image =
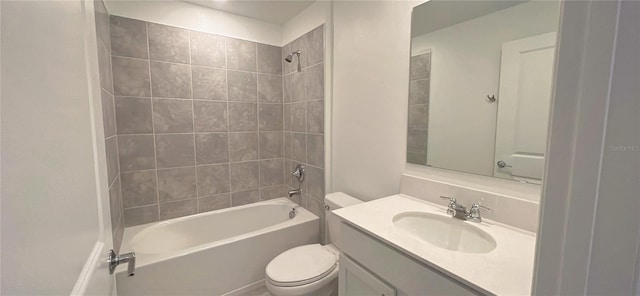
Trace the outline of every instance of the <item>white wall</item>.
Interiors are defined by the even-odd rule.
[[[411,9],[415,2],[363,1],[336,1],[334,5],[334,62],[332,124],[333,142],[330,148],[333,154],[331,162],[333,167],[331,179],[333,185],[328,192],[341,191],[368,200],[382,197],[400,192],[400,178],[405,165],[409,67],[409,54]]]
[[[278,46],[282,46],[282,26],[265,22],[185,2],[170,0],[172,1],[106,1],[105,3],[110,14],[189,29],[267,44]]]
[[[495,12],[481,17],[413,38],[412,43],[412,56],[431,50],[431,95],[429,119],[428,165],[484,175],[493,175],[497,104],[486,102],[486,95],[498,96],[501,52],[502,44],[507,41],[515,40],[557,30],[559,2],[541,1],[522,4]]]
[[[315,28],[325,23],[329,24],[332,23],[328,21],[331,17],[332,2],[320,0],[315,2],[304,10],[285,23],[282,28],[282,41],[281,45],[285,45]]]

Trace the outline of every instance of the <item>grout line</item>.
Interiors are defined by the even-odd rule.
[[[261,154],[260,143],[260,105],[258,97],[259,96],[258,91],[258,81],[259,79],[256,75],[256,119],[257,141],[258,147],[257,151],[258,165],[258,189],[262,184],[262,178],[261,174],[262,168],[262,164],[260,154]],[[256,72],[259,64],[258,46],[256,42],[255,46],[256,60],[255,58]],[[258,195],[258,200],[262,200],[261,194],[259,190]]]
[[[230,159],[231,161],[230,150],[230,140],[229,136],[230,130],[230,123],[229,101],[229,96],[228,73],[228,64],[227,47],[227,43],[228,37],[224,37],[224,43],[225,65],[225,79],[226,97],[227,101],[226,105],[227,119],[227,149],[229,164],[228,164],[229,198],[229,207],[233,206],[232,192],[231,186],[232,188],[231,179],[231,164]]]
[[[153,103],[153,99],[151,99],[152,115],[152,133],[154,149],[154,155],[155,167],[154,169],[156,173],[156,209],[158,216],[157,222],[161,220],[160,215],[160,210],[159,203],[160,205],[159,194],[159,189],[160,185],[158,173],[157,149],[156,144],[156,139],[155,126],[153,117],[153,109],[154,105]],[[151,73],[150,58],[150,52],[148,22],[145,22],[147,49],[147,53],[150,60],[145,60],[148,62],[149,78],[149,83],[151,98],[153,98],[152,77]]]
[[[195,173],[195,184],[196,190],[195,194],[196,202],[196,213],[200,213],[200,206],[196,198],[199,196],[198,176],[197,161],[197,143],[196,138],[195,115],[195,103],[193,100],[194,95],[193,82],[193,71],[191,49],[191,30],[187,30],[188,38],[188,48],[189,62],[190,90],[191,94],[192,120],[192,128],[193,142],[194,164],[193,168]]]

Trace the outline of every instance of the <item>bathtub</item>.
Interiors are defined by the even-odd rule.
[[[234,295],[262,283],[266,266],[270,260],[282,252],[293,247],[306,244],[319,243],[319,218],[303,208],[298,208],[298,213],[293,219],[289,219],[289,212],[296,204],[285,198],[271,200],[132,227],[125,229],[121,253],[136,252],[136,269],[135,276],[129,278],[126,273],[126,264],[119,266],[116,272],[118,296],[132,295]]]

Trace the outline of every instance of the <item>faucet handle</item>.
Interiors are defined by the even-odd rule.
[[[456,208],[457,204],[457,200],[455,198],[451,197],[444,196],[440,196],[440,198],[449,200],[449,203],[447,207],[447,214],[451,215],[452,217],[455,216],[456,216],[457,212]]]
[[[484,206],[479,203],[474,203],[471,207],[470,211],[478,211],[482,209],[482,210],[486,210],[486,211],[490,212],[494,211],[491,208]]]
[[[485,206],[483,206],[479,203],[474,203],[471,207],[469,211],[467,216],[467,220],[470,220],[474,222],[481,222],[482,220],[480,213],[480,210],[484,210],[490,212],[494,211],[492,209]]]

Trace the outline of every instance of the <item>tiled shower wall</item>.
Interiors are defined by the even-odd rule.
[[[415,164],[426,165],[427,161],[428,127],[430,92],[431,52],[420,54],[421,55],[412,56],[410,62],[409,112],[407,150],[407,162]]]
[[[98,51],[99,72],[100,76],[101,94],[105,140],[107,163],[111,220],[113,232],[113,243],[115,251],[119,251],[124,231],[123,202],[122,203],[120,172],[118,157],[118,145],[116,133],[116,129],[111,62],[109,16],[102,0],[94,2]]]
[[[283,119],[283,48],[114,16],[111,16],[111,41],[116,117],[124,209],[125,225],[130,226],[274,198],[285,196],[285,176],[290,176],[289,161],[285,170],[284,138],[283,127],[288,121]],[[311,59],[314,64],[305,65],[305,70],[296,81],[299,97],[289,101],[306,103],[322,102],[323,94],[305,97],[307,87],[323,93],[323,73],[322,64],[323,54],[319,59]],[[324,182],[322,154],[322,137],[311,137],[311,168],[308,172],[314,196],[321,196]],[[311,114],[322,117],[323,104],[319,104]],[[307,148],[305,116],[304,130],[304,144]],[[308,79],[302,79],[302,75],[311,72]],[[307,157],[298,159],[307,164]],[[322,135],[322,130],[316,130],[316,135]]]
[[[285,183],[288,189],[294,189],[300,186],[302,193],[301,197],[292,199],[319,216],[322,220],[320,226],[324,226],[324,215],[323,202],[325,185],[324,184],[324,108],[325,104],[324,83],[324,26],[320,26],[283,47],[284,95],[284,137],[285,141],[284,150],[285,165],[287,169]],[[305,165],[306,178],[301,184],[291,174],[298,163]],[[285,63],[284,59],[288,54],[297,50],[301,50],[300,61],[303,72],[297,72],[297,58],[294,58],[292,63]]]

